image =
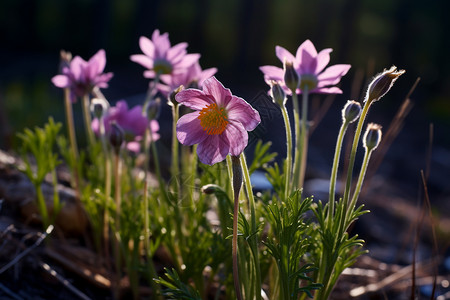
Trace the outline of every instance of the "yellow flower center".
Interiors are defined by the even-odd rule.
[[[310,74],[302,74],[300,78],[300,89],[305,90],[306,88],[309,92],[310,91],[316,88],[318,84],[318,80],[316,75]]]
[[[218,135],[222,134],[226,127],[229,122],[225,109],[226,108],[220,108],[216,103],[212,103],[207,106],[200,111],[198,118],[203,129],[209,135]]]

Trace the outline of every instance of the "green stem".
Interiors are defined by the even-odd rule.
[[[36,183],[35,186],[37,196],[37,200],[40,213],[42,217],[42,221],[44,226],[44,228],[46,228],[50,225],[49,220],[47,208],[42,190],[41,183]]]
[[[120,242],[120,220],[121,206],[120,183],[121,185],[120,179],[121,175],[120,168],[120,153],[115,153],[114,167],[115,181],[115,203],[116,207],[115,222],[115,235],[114,252],[116,267],[116,279],[117,281],[115,285],[114,290],[115,299],[119,299],[120,291],[121,267]]]
[[[355,135],[353,141],[350,157],[347,173],[347,176],[345,190],[343,199],[347,202],[349,201],[349,197],[351,186],[353,171],[357,148],[362,130],[363,125],[369,108],[372,102],[373,101],[366,101],[364,106],[356,128]]]
[[[73,116],[72,103],[70,99],[70,92],[69,88],[64,88],[65,107],[65,111],[67,126],[72,155],[72,160],[71,164],[72,170],[72,185],[76,191],[77,199],[80,199],[81,192],[80,191],[80,183],[78,169],[76,165],[79,156],[78,152],[78,148],[76,140],[74,121]]]
[[[245,186],[249,199],[251,219],[251,224],[250,222],[252,236],[250,237],[249,244],[250,244],[254,261],[255,273],[254,283],[256,294],[256,300],[261,300],[261,274],[258,253],[258,239],[256,219],[255,203],[249,172],[244,154],[243,153],[240,155],[240,159],[244,176]]]
[[[336,144],[335,153],[333,162],[331,178],[330,177],[329,197],[329,201],[328,220],[329,228],[331,228],[333,216],[334,216],[335,193],[335,189],[338,169],[339,165],[339,161],[344,137],[349,124],[348,121],[344,121],[341,126],[338,136]]]
[[[150,285],[157,299],[161,299],[161,295],[159,287],[154,280],[154,279],[158,277],[153,263],[153,256],[151,252],[150,245],[150,235],[149,214],[148,191],[148,187],[149,159],[150,155],[148,138],[152,138],[151,128],[149,123],[146,129],[144,137],[144,153],[145,157],[144,162],[144,191],[143,195],[144,199],[144,245],[147,261],[147,268],[149,276]],[[153,142],[152,140],[149,142]]]
[[[82,102],[83,116],[85,125],[86,135],[88,139],[88,146],[92,146],[96,143],[95,142],[94,134],[91,127],[91,118],[90,111],[89,96],[90,95],[86,94],[82,97]]]
[[[299,112],[300,110],[298,101],[298,97],[295,91],[292,91],[293,113],[294,118],[295,138],[295,152],[293,170],[292,186],[295,191],[298,187],[299,180],[300,174],[300,168],[301,156],[300,149],[301,151],[300,142],[300,121]]]
[[[369,150],[366,149],[366,151],[364,157],[363,162],[358,179],[356,188],[353,196],[349,206],[349,211],[353,211],[361,191],[362,186],[365,175],[368,167],[368,163],[370,159],[373,149]]]
[[[239,196],[242,183],[242,170],[240,162],[238,157],[233,156],[229,159],[227,159],[227,162],[231,161],[232,177],[232,187],[234,200],[233,221],[232,249],[232,256],[233,274],[235,294],[238,300],[243,300],[240,287],[239,273],[238,254],[238,228],[239,206]]]
[[[109,245],[109,212],[111,192],[111,158],[109,150],[107,145],[105,129],[103,118],[102,116],[99,120],[99,128],[100,138],[102,146],[102,150],[104,155],[105,161],[105,202],[103,220],[103,238],[105,259],[108,263],[110,258]]]
[[[288,113],[286,108],[285,105],[282,105],[281,108],[286,130],[287,150],[286,159],[285,180],[285,192],[284,196],[286,200],[289,196],[291,184],[292,161],[292,134]]]
[[[176,127],[179,116],[179,105],[172,105],[172,114],[173,118],[172,123],[172,158],[171,173],[172,177],[175,181],[175,193],[176,195],[179,191],[179,157],[179,143],[178,143]]]
[[[305,177],[306,166],[307,160],[308,147],[309,133],[308,119],[307,115],[308,111],[308,97],[309,95],[307,86],[302,91],[302,112],[301,125],[300,150],[300,158],[301,156],[300,164],[300,168],[299,183],[298,187],[303,188]]]

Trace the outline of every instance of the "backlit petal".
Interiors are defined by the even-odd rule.
[[[284,65],[284,63],[285,61],[294,63],[296,59],[295,58],[289,51],[284,48],[280,46],[276,46],[275,51],[276,49],[276,55],[280,60]]]
[[[222,135],[213,135],[210,136],[198,145],[197,152],[200,161],[205,164],[212,165],[219,162],[224,161],[229,152],[230,147],[228,144],[228,140]]]
[[[315,69],[315,74],[319,74],[326,66],[329,63],[330,59],[330,54],[332,51],[331,47],[330,48],[324,49],[319,52],[316,58],[317,62],[316,71]]]
[[[180,142],[184,145],[188,145],[188,146],[200,143],[208,137],[207,133],[203,129],[198,118],[200,112],[193,112],[182,116],[177,123],[177,137]]]
[[[243,127],[241,123],[231,120],[228,125],[223,134],[228,141],[229,145],[229,153],[234,156],[240,155],[244,150],[248,143],[248,134],[244,127]]]
[[[257,110],[256,110],[249,104],[243,99],[239,97],[233,96],[231,100],[226,107],[226,110],[228,114],[228,118],[230,121],[234,120],[240,122],[247,131],[251,131],[255,129],[257,125],[261,122],[260,116]]]
[[[69,76],[63,75],[55,75],[51,80],[53,84],[57,87],[61,88],[65,88],[70,86],[70,81],[68,77]]]
[[[219,106],[226,106],[226,105],[230,100],[232,95],[231,91],[223,86],[221,82],[219,82],[214,76],[204,81],[203,86],[203,92],[207,95],[211,95],[215,101]]]
[[[210,104],[215,102],[213,98],[212,97],[197,89],[187,89],[178,93],[175,97],[176,101],[194,110],[201,110]]]

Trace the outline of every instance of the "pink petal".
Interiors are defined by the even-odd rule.
[[[314,56],[309,52],[305,49],[301,49],[303,50],[301,52],[297,51],[297,58],[299,62],[298,71],[299,74],[315,74],[315,71],[317,66],[317,62]]]
[[[140,48],[145,55],[152,59],[156,58],[155,57],[155,47],[152,41],[146,37],[145,36],[141,36],[139,40],[139,42]]]
[[[202,71],[198,79],[199,88],[203,86],[203,82],[207,79],[213,76],[217,72],[217,68],[210,68]]]
[[[261,66],[260,69],[264,74],[265,76],[266,77],[271,80],[282,81],[284,80],[284,70],[278,67],[267,65],[269,66]]]
[[[188,145],[188,146],[200,143],[205,140],[208,136],[206,132],[203,129],[198,118],[200,112],[193,112],[182,116],[177,123],[177,137],[180,142],[184,145]]]
[[[83,76],[83,71],[87,63],[88,62],[84,61],[81,57],[78,56],[75,56],[72,60],[70,64],[70,70],[74,77],[74,79],[78,81],[84,79]]]
[[[179,60],[180,58],[180,56],[182,56],[186,54],[186,49],[188,45],[187,43],[180,43],[176,45],[175,45],[167,51],[167,59],[170,61]]]
[[[194,110],[201,110],[210,104],[215,102],[213,98],[210,96],[199,90],[195,89],[187,89],[178,93],[175,97],[176,101]]]
[[[167,52],[170,48],[171,44],[170,44],[168,32],[161,35],[159,35],[159,30],[158,32],[158,36],[153,35],[152,38],[155,50],[155,54],[153,58],[162,58],[166,57]]]
[[[212,96],[217,104],[220,106],[225,107],[230,100],[231,100],[232,95],[231,91],[223,86],[221,82],[219,82],[214,76],[204,81],[203,86],[203,90],[204,94]]]
[[[330,54],[333,50],[330,48],[326,48],[328,49],[321,50],[318,54],[316,58],[317,62],[316,71],[315,69],[315,74],[319,74],[326,66],[329,63],[330,59]]]
[[[260,116],[257,110],[256,110],[242,98],[234,96],[233,95],[231,100],[226,107],[226,110],[228,114],[228,119],[231,121],[235,121],[240,122],[247,131],[251,131],[255,129],[257,125],[261,122]]]
[[[234,156],[240,155],[244,150],[248,143],[248,133],[244,128],[241,123],[230,120],[230,121],[225,130],[223,134],[228,141],[229,145],[229,153]]]
[[[198,145],[197,152],[200,161],[205,164],[212,165],[219,162],[223,161],[229,153],[230,145],[229,147],[228,141],[224,135],[210,135]]]
[[[153,67],[153,59],[141,54],[136,54],[138,55],[132,55],[130,56],[130,60],[139,64],[143,66],[148,69],[152,69]]]
[[[141,147],[140,148],[140,143],[136,141],[131,141],[129,142],[128,142],[126,146],[128,150],[132,152],[137,153],[139,152]]]
[[[318,75],[318,80],[321,81],[333,81],[339,78],[339,79],[346,74],[351,67],[351,65],[347,64],[338,64],[329,67],[322,72],[322,73]]]
[[[314,58],[317,56],[317,52],[315,47],[312,42],[308,39],[309,40],[306,40],[299,46],[297,50],[296,55],[297,61],[298,59],[300,63],[303,63],[303,61],[301,61],[301,58],[303,54],[303,52],[307,52],[309,55],[309,56]]]
[[[65,88],[70,86],[70,81],[68,77],[69,76],[63,75],[55,75],[51,80],[53,84],[57,87],[61,88]]]
[[[337,87],[324,87],[322,88],[317,88],[311,91],[311,93],[331,94],[341,94],[343,93],[342,90]]]
[[[280,46],[276,46],[275,51],[276,49],[276,55],[284,65],[285,61],[294,63],[296,60],[294,56],[287,50],[284,48]]]
[[[102,73],[106,65],[106,55],[104,50],[102,49],[101,49],[89,60],[88,65],[96,66],[94,67],[92,67],[92,71],[95,77],[96,74]]]
[[[200,57],[200,54],[188,54],[183,57],[183,59],[175,66],[178,68],[187,68],[198,61]]]

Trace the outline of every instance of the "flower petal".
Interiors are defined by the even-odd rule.
[[[323,87],[321,88],[317,88],[311,91],[311,93],[331,94],[341,94],[343,93],[341,89],[337,87]]]
[[[223,134],[228,141],[229,147],[229,153],[234,156],[240,155],[244,150],[248,143],[248,134],[246,130],[241,123],[231,119],[228,125]]]
[[[208,136],[206,132],[203,129],[198,118],[200,112],[192,112],[194,113],[189,113],[180,117],[177,123],[177,137],[180,142],[184,145],[188,145],[188,146],[200,143],[205,140]]]
[[[276,46],[275,50],[277,56],[284,65],[285,61],[294,63],[296,60],[296,59],[289,51],[284,48],[280,46]]]
[[[310,57],[311,57],[315,58],[317,55],[317,51],[313,43],[308,39],[307,39],[299,46],[296,53],[296,57],[299,62],[303,63],[303,61],[301,61],[301,58],[304,52],[308,53]]]
[[[197,89],[187,89],[178,93],[175,97],[176,101],[192,109],[197,110],[201,110],[207,106],[208,105],[215,102],[213,98],[211,96],[205,95],[205,93]]]
[[[188,45],[188,44],[184,42],[176,45],[175,45],[167,51],[167,59],[170,61],[174,61],[179,60],[182,56],[186,54],[186,49]]]
[[[231,99],[232,95],[231,91],[223,86],[221,82],[219,82],[214,76],[204,81],[203,86],[203,92],[207,95],[211,95],[217,104],[222,107],[225,107],[227,104]]]
[[[141,36],[139,39],[139,46],[144,54],[150,58],[153,59],[155,56],[155,46],[152,41],[148,38],[144,36]]]
[[[331,84],[335,84],[339,82],[340,78],[346,74],[351,67],[351,65],[347,64],[338,64],[329,67],[322,72],[322,73],[318,75],[318,80],[321,81],[326,81],[335,82],[335,80],[339,80],[335,83],[329,83]]]
[[[92,56],[88,63],[89,66],[91,66],[91,72],[92,78],[98,74],[102,73],[106,65],[106,57],[105,50],[101,49],[93,56]]]
[[[223,161],[225,159],[229,152],[230,147],[226,138],[222,135],[210,135],[203,141],[198,145],[197,152],[200,161],[205,164],[212,165],[219,162]]]
[[[149,58],[149,57],[142,54],[135,54],[130,56],[130,60],[135,62],[148,69],[153,69],[153,59]]]
[[[284,70],[281,68],[274,66],[269,65],[265,66],[261,66],[260,69],[264,74],[264,75],[267,79],[279,81],[283,81],[284,79]]]
[[[325,67],[329,62],[330,60],[330,54],[333,50],[330,48],[326,48],[328,49],[324,49],[319,52],[316,58],[317,64],[315,71],[315,74],[319,74]]]
[[[183,59],[175,66],[178,68],[187,68],[199,60],[200,56],[200,54],[188,54],[183,57]]]
[[[57,87],[61,88],[65,88],[70,86],[70,81],[68,77],[69,76],[63,75],[55,75],[51,80],[53,84]]]
[[[257,110],[256,110],[248,103],[243,99],[239,97],[232,96],[232,100],[227,104],[226,109],[228,116],[229,122],[234,121],[240,122],[247,131],[251,131],[255,129],[257,125],[261,122],[260,116]]]

